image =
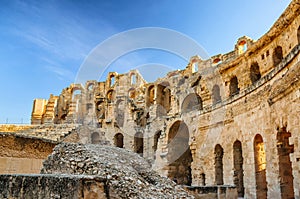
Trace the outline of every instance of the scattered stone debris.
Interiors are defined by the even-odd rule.
[[[109,146],[93,145],[94,144],[87,145],[71,143],[63,143],[55,147],[53,152],[43,164],[44,166],[41,173],[46,174],[59,174],[92,175],[98,176],[101,178],[105,178],[110,189],[110,197],[115,198],[122,198],[126,199],[135,198],[144,199],[155,198],[195,198],[188,194],[183,188],[167,178],[159,176],[159,174],[152,170],[150,165],[146,160],[135,153],[119,148]]]

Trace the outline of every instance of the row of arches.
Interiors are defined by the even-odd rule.
[[[255,62],[251,64],[250,69],[250,79],[252,84],[255,84],[261,77],[261,75],[260,68],[257,62]],[[273,61],[273,65],[276,66],[282,62],[283,58],[283,51],[281,46],[278,46],[274,48],[273,53],[273,57],[272,55]],[[229,88],[230,96],[232,96],[238,93],[239,93],[238,82],[238,80],[236,76],[235,76],[230,79],[230,84]]]
[[[289,145],[289,139],[287,139],[292,135],[283,128],[278,131],[277,136],[277,152],[279,163],[279,174],[278,178],[280,183],[281,195],[282,198],[294,198],[293,180],[292,167],[289,154],[293,153],[293,145]],[[265,146],[263,138],[259,133],[254,138],[253,144],[254,154],[255,173],[256,187],[256,197],[260,199],[266,199],[268,190],[266,174],[266,168],[267,163]],[[233,145],[233,181],[237,189],[239,197],[244,197],[244,181],[243,158],[242,143],[238,140],[236,140]],[[223,176],[223,159],[224,151],[221,145],[217,144],[214,149],[215,159],[215,185],[224,185]]]

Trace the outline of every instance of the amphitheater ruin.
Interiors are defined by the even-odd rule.
[[[39,174],[43,166],[42,162],[52,153],[54,147],[62,143],[75,143],[113,146],[135,152],[146,159],[161,176],[166,176],[180,185],[185,185],[191,188],[221,186],[236,186],[236,197],[247,198],[278,198],[287,199],[300,197],[300,64],[300,1],[293,0],[285,11],[266,34],[256,41],[244,36],[238,39],[232,52],[216,55],[205,61],[197,56],[191,57],[186,69],[173,71],[153,82],[146,82],[136,69],[124,74],[110,72],[105,82],[87,81],[85,85],[73,84],[63,90],[59,96],[50,95],[49,99],[35,99],[31,119],[32,125],[23,126],[3,125],[0,128],[1,133],[0,170],[2,174],[32,173]]]

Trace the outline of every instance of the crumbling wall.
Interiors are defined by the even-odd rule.
[[[98,177],[92,176],[63,175],[50,175],[52,174],[44,175],[36,175],[0,175],[0,198],[3,199],[9,198],[13,199],[26,198],[50,198],[73,199],[101,199],[116,198],[113,196],[109,196],[108,189],[106,183],[106,179],[102,179]]]
[[[1,133],[0,136],[0,174],[21,173],[39,173],[42,166],[43,161],[48,155],[52,153],[52,149],[54,148],[55,144],[50,141],[38,139],[37,138],[17,136],[13,134]]]

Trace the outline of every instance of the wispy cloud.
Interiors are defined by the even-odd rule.
[[[70,81],[73,81],[74,80],[74,76],[75,76],[73,72],[64,68],[56,66],[48,65],[50,66],[45,66],[46,69],[51,72],[55,73],[58,79],[62,80],[66,80],[66,79]]]
[[[103,39],[105,38],[98,38],[108,32],[114,30],[113,26],[103,19],[94,20],[93,22],[98,23],[100,20],[103,28],[105,29],[99,27],[92,30],[85,26],[90,23],[90,19],[84,18],[77,21],[78,16],[74,13],[65,14],[66,11],[55,3],[43,2],[44,3],[17,1],[16,9],[18,10],[17,15],[10,15],[13,27],[8,27],[11,32],[19,37],[23,38],[31,43],[56,56],[60,59],[83,60],[85,57],[94,46],[96,38]]]

